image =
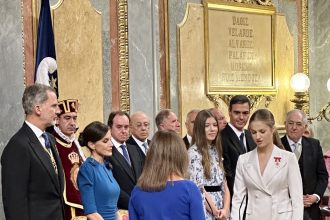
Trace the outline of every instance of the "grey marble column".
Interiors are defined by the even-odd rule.
[[[2,155],[2,151],[12,135],[21,127],[24,120],[24,116],[21,101],[24,88],[23,59],[22,21],[21,16],[21,0],[13,0],[9,1],[5,0],[0,0],[0,57],[0,101],[1,105],[0,112],[0,152]],[[0,203],[0,219],[5,219],[2,206],[2,198]]]
[[[160,93],[159,89],[160,85],[160,72],[159,61],[160,57],[159,46],[159,24],[158,1],[148,0],[134,1],[136,0],[128,0],[128,31],[129,53],[129,66],[130,100],[130,109],[131,113],[138,111],[143,111],[150,117],[151,125],[151,134],[155,131],[154,119],[159,110],[159,103]]]
[[[309,1],[309,75],[311,83],[310,90],[310,113],[313,117],[326,103],[330,101],[330,94],[326,86],[327,81],[330,76],[330,37],[329,39],[330,31],[329,15],[330,11],[330,1],[324,0],[320,0],[316,1]],[[314,121],[313,125],[315,137],[321,141],[321,145],[323,148],[323,152],[330,149],[330,122],[324,121]]]

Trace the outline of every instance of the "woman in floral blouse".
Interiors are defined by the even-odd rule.
[[[198,113],[195,120],[193,132],[192,146],[189,148],[188,152],[190,164],[189,165],[189,174],[190,178],[198,187],[201,190],[204,201],[206,220],[219,219],[227,219],[229,215],[230,201],[230,194],[227,186],[222,161],[222,150],[220,136],[216,119],[210,111],[206,110],[203,110]]]

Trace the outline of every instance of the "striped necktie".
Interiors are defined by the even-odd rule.
[[[144,148],[144,153],[147,154],[148,148],[148,146],[146,142],[145,141],[142,145]]]

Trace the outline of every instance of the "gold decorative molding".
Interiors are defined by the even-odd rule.
[[[301,17],[302,24],[301,22],[302,28],[302,62],[303,72],[307,75],[309,75],[308,69],[309,65],[309,61],[308,63],[309,57],[309,53],[308,48],[309,50],[308,35],[308,0],[302,0],[301,9],[302,19]]]
[[[26,80],[26,76],[25,61],[25,48],[24,44],[25,46],[24,31],[24,4],[23,0],[21,0],[21,16],[22,14],[21,19],[21,26],[22,42],[23,62],[22,66],[23,64],[23,73],[24,79],[23,77],[24,86],[25,88],[27,84]]]
[[[275,97],[275,95],[245,95],[249,98],[251,105],[251,110],[253,110],[257,108],[263,99],[265,99],[265,108],[269,108],[268,107],[271,102]],[[206,95],[214,104],[217,108],[219,107],[221,102],[225,102],[229,107],[229,103],[232,97],[236,95],[222,95],[218,94],[212,95],[214,94],[208,94],[210,95]]]
[[[301,26],[302,34],[302,68],[304,73],[308,76],[309,76],[309,51],[308,23],[308,0],[301,0],[301,22],[302,28]],[[310,112],[309,109],[309,92],[306,92],[305,97],[307,103],[303,109],[302,109],[308,116]]]
[[[164,96],[162,100],[163,102],[162,108],[170,108],[171,104],[170,91],[170,47],[169,25],[169,24],[168,3],[169,5],[168,0],[164,0],[164,22],[165,48],[165,72],[163,82],[164,80],[162,92],[163,90],[163,96]]]
[[[330,122],[330,102],[329,102],[324,106],[323,106],[321,110],[318,112],[316,116],[312,117],[308,117],[308,119],[312,124],[312,121],[316,119],[317,121],[321,121],[323,118],[327,121]]]
[[[120,110],[127,112],[131,111],[130,110],[130,105],[129,82],[129,78],[128,55],[128,9],[127,0],[119,0],[118,3],[118,44],[119,66],[119,85],[120,89],[119,93],[120,99]]]
[[[266,6],[273,6],[272,0],[226,0],[229,2],[235,2],[247,4],[254,4]]]

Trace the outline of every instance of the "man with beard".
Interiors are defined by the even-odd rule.
[[[65,190],[64,194],[65,208],[65,212],[66,220],[70,220],[74,218],[74,217],[83,216],[83,209],[81,201],[80,194],[77,188],[76,181],[79,167],[85,159],[85,157],[77,140],[75,137],[75,133],[77,129],[77,122],[78,100],[72,99],[68,99],[59,102],[60,113],[59,113],[57,118],[56,123],[53,134],[56,140],[56,147],[59,153],[63,166],[65,177]]]
[[[2,186],[2,196],[5,215],[6,219],[15,219],[26,220],[30,219],[47,220],[49,219],[64,220],[63,192],[64,188],[64,177],[61,162],[55,147],[53,137],[49,134],[45,132],[46,128],[52,124],[59,112],[57,98],[55,90],[48,86],[37,84],[26,87],[23,95],[22,102],[25,114],[25,121],[19,131],[10,139],[1,156]]]

